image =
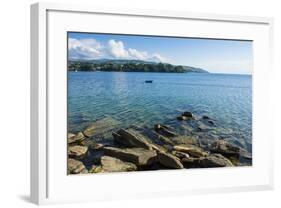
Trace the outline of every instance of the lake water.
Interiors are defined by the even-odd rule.
[[[122,128],[127,128],[134,125],[153,129],[153,125],[157,123],[168,124],[177,130],[182,133],[188,133],[188,129],[183,127],[183,123],[175,118],[185,111],[191,111],[198,118],[207,115],[215,122],[216,129],[211,133],[217,136],[227,139],[251,152],[252,136],[252,76],[248,75],[238,75],[191,73],[157,73],[103,72],[68,72],[68,131],[75,132],[85,129],[92,122],[101,120],[105,118],[111,118],[109,125],[113,125],[115,129]],[[110,133],[99,139],[109,142],[111,138]],[[145,80],[153,80],[153,83],[145,83]],[[201,140],[208,136],[201,134]]]

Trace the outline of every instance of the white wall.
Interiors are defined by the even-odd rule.
[[[0,153],[0,207],[29,207],[34,206],[28,203],[29,189],[29,41],[29,5],[36,1],[24,0],[7,0],[1,2],[0,23],[1,27],[0,40],[0,55],[1,59],[0,76],[0,86],[1,104],[0,112],[1,128],[0,138],[1,142]],[[261,16],[270,16],[275,18],[275,42],[274,46],[275,56],[275,73],[272,80],[274,91],[271,92],[275,100],[275,121],[272,125],[272,131],[275,131],[275,191],[227,194],[216,194],[189,196],[182,198],[150,199],[139,201],[123,201],[104,203],[100,203],[95,206],[104,207],[150,207],[154,206],[169,207],[229,207],[254,207],[261,206],[280,207],[281,185],[280,177],[281,173],[280,145],[281,133],[277,130],[281,129],[280,119],[281,113],[280,91],[277,88],[281,89],[280,65],[281,33],[281,16],[280,7],[277,0],[208,0],[134,0],[104,0],[100,1],[90,0],[82,0],[78,1],[70,0],[68,2],[93,4],[104,6],[128,7],[150,9],[175,10],[183,10],[195,12],[201,12]],[[68,205],[59,207],[92,207],[93,203],[92,204]],[[63,1],[57,0],[57,2],[67,2]]]

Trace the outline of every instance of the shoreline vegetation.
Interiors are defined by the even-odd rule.
[[[210,73],[204,69],[188,66],[174,65],[167,63],[161,63],[151,62],[136,60],[123,60],[115,59],[117,60],[105,59],[98,60],[68,60],[68,71],[84,71],[88,72],[92,71],[119,72],[152,72],[175,73],[186,73],[190,72],[199,73]]]
[[[190,134],[186,135],[179,135],[177,131],[170,126],[163,124],[156,124],[151,127],[141,127],[133,125],[126,129],[118,129],[114,128],[114,119],[110,118],[106,118],[102,121],[95,121],[85,129],[79,132],[68,132],[68,174],[82,174],[95,173],[118,172],[156,170],[200,168],[247,166],[252,165],[252,156],[247,150],[232,143],[223,137],[215,137],[211,132],[219,128],[214,120],[206,115],[195,115],[191,112],[182,112],[179,116],[173,119],[178,121],[180,125],[184,126],[188,129]],[[96,137],[106,132],[112,133],[112,144],[102,144],[97,142]],[[204,143],[198,139],[199,134],[204,137]],[[190,123],[194,124],[195,128],[190,128]],[[211,140],[207,138],[214,137]]]

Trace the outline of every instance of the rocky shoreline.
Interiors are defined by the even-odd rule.
[[[205,115],[198,118],[190,112],[184,112],[176,118],[187,130],[190,134],[186,135],[178,134],[176,130],[170,126],[162,124],[156,124],[151,128],[143,128],[135,126],[125,129],[114,130],[113,122],[110,120],[110,125],[106,125],[101,122],[96,122],[89,126],[84,131],[74,134],[68,132],[68,174],[81,174],[92,173],[113,172],[136,171],[153,170],[170,169],[228,167],[252,165],[252,155],[245,149],[228,141],[227,138],[220,137],[216,137],[211,141],[207,139],[208,137],[212,136],[210,132],[216,127],[215,121]],[[112,132],[113,144],[107,145],[96,142],[95,138],[99,132],[105,133],[104,130]],[[192,123],[197,125],[195,131],[188,125]],[[201,136],[201,140],[207,138],[205,142],[199,142],[197,134]]]

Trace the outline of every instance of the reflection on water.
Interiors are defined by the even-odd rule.
[[[190,111],[199,117],[206,114],[214,120],[218,128],[214,130],[213,134],[228,138],[237,144],[251,151],[252,123],[252,77],[248,75],[203,74],[195,73],[137,73],[115,72],[68,72],[68,125],[69,131],[76,132],[82,130],[92,122],[106,118],[114,119],[117,123],[116,128],[126,128],[132,125],[144,127],[152,128],[155,123],[161,123],[168,124],[172,126],[182,133],[187,133],[186,127],[183,127],[175,118],[184,111]],[[104,140],[111,140],[110,133],[104,137]],[[153,80],[153,83],[145,83],[145,80]]]

